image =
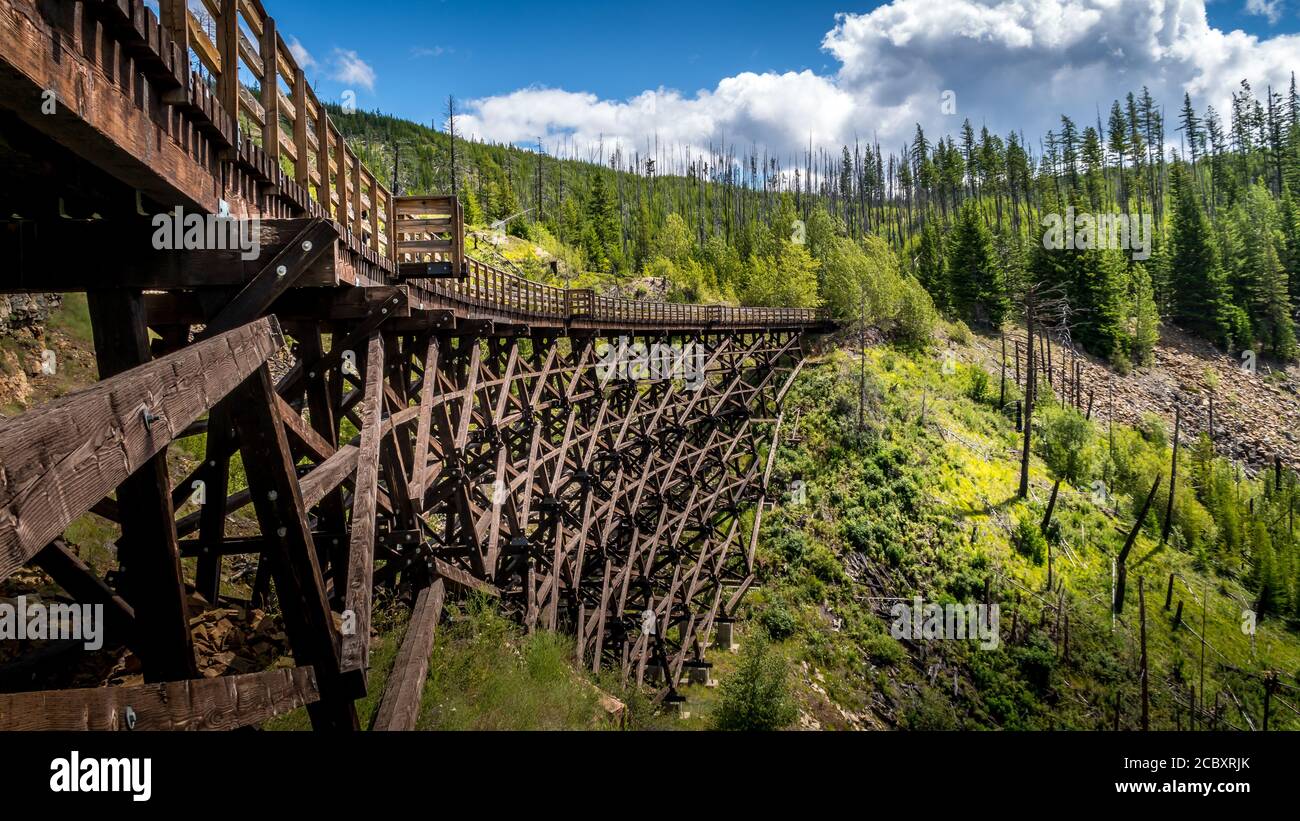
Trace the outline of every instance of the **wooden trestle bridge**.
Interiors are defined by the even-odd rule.
[[[141,658],[145,686],[0,694],[0,729],[234,728],[306,705],[315,728],[357,728],[354,700],[365,693],[373,591],[387,587],[414,608],[410,625],[374,726],[411,728],[443,599],[472,589],[496,597],[527,626],[568,631],[583,665],[656,685],[659,699],[675,699],[675,686],[754,579],[754,554],[786,392],[800,368],[802,341],[827,325],[814,311],[646,303],[544,286],[465,257],[460,206],[450,197],[394,197],[342,139],[260,0],[0,0],[0,293],[84,292],[88,296],[100,383],[0,423],[0,581],[27,565],[39,567],[78,602],[103,604],[109,636]],[[226,558],[257,556],[256,598],[273,589],[296,668],[218,678],[199,677],[190,627],[193,593],[216,606]],[[620,341],[696,345],[706,380],[633,380],[602,364]],[[158,227],[177,219],[226,215],[257,232],[258,255],[205,238],[159,250]],[[119,524],[118,569],[100,579],[65,541],[64,530],[89,511]],[[169,476],[167,451],[177,440],[206,434],[206,460],[188,477]],[[227,515],[251,504],[260,535],[227,536]],[[193,515],[177,516],[199,486],[204,503]],[[232,460],[241,462],[248,487],[233,486]]]

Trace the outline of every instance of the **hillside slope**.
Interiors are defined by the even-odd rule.
[[[803,670],[799,687],[805,725],[908,728],[1111,729],[1118,700],[1120,727],[1137,728],[1140,711],[1140,586],[1145,595],[1152,728],[1185,727],[1192,689],[1206,692],[1205,710],[1219,704],[1222,726],[1248,727],[1262,722],[1263,670],[1280,670],[1283,687],[1272,703],[1272,727],[1298,727],[1295,705],[1300,639],[1284,617],[1263,617],[1253,639],[1242,631],[1242,615],[1258,597],[1246,573],[1212,572],[1202,558],[1172,547],[1160,548],[1158,516],[1149,516],[1132,555],[1123,613],[1111,619],[1112,563],[1134,521],[1135,501],[1116,486],[1114,498],[1100,499],[1089,489],[1062,488],[1048,542],[1035,536],[1051,489],[1051,477],[1041,458],[1033,458],[1029,500],[1017,500],[1020,443],[1013,416],[997,413],[997,381],[967,364],[945,369],[946,353],[872,348],[866,354],[866,425],[857,429],[861,358],[855,353],[835,350],[814,361],[788,399],[787,420],[798,419],[796,431],[780,448],[777,479],[790,491],[763,524],[761,587],[746,602],[754,626],[772,634]],[[971,640],[916,640],[891,636],[893,606],[916,596],[933,603],[998,603],[1001,613],[1001,644],[988,650]],[[1153,466],[1168,458],[1167,447],[1120,426],[1118,459]],[[978,347],[960,332],[938,347],[971,361]],[[1201,634],[1206,637],[1204,672],[1201,663]],[[1095,430],[1089,450],[1105,441]]]

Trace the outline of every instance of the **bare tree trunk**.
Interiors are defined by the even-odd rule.
[[[1149,731],[1149,689],[1148,658],[1146,634],[1146,624],[1144,586],[1144,577],[1139,577],[1140,632],[1141,660],[1141,686],[1142,690],[1141,725],[1143,731]]]
[[[1029,484],[1029,470],[1031,451],[1032,416],[1035,397],[1035,373],[1034,350],[1035,319],[1036,309],[1035,300],[1031,291],[1026,302],[1026,316],[1028,345],[1026,382],[1024,404],[1025,411],[1023,421],[1023,444],[1021,460],[1021,468],[1018,492],[1018,498],[1023,499],[1028,498]]]
[[[1173,446],[1173,452],[1171,468],[1171,481],[1168,500],[1161,538],[1161,545],[1167,544],[1171,532],[1175,493],[1177,485],[1177,476],[1181,415],[1181,407],[1176,407],[1176,419]]]
[[[1115,614],[1121,614],[1123,609],[1127,572],[1126,562],[1136,541],[1162,480],[1162,476],[1157,476],[1151,490],[1142,507],[1135,523],[1127,538],[1126,542],[1117,559],[1117,577],[1113,607]]]

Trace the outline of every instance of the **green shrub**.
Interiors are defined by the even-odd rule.
[[[1035,563],[1041,565],[1046,558],[1047,544],[1045,539],[1039,528],[1038,523],[1033,520],[1032,516],[1027,515],[1018,519],[1013,536],[1013,542],[1018,552]]]
[[[715,729],[737,731],[773,731],[788,727],[797,717],[798,713],[790,691],[788,662],[763,636],[753,635],[745,643],[739,665],[736,670],[721,683],[721,701],[713,716]]]
[[[793,634],[797,626],[796,620],[794,616],[785,605],[779,602],[774,602],[763,609],[759,615],[760,623],[772,638],[779,640],[786,638]]]

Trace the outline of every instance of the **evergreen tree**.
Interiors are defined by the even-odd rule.
[[[937,307],[944,311],[951,310],[950,284],[942,239],[937,224],[930,220],[922,229],[915,259],[915,270],[917,278],[921,284],[931,295]]]
[[[972,321],[988,323],[996,327],[1001,324],[1007,312],[1009,300],[994,252],[990,236],[977,206],[969,201],[961,209],[951,235],[951,249],[948,255],[951,274],[953,307],[962,316]]]
[[[1171,178],[1173,203],[1171,227],[1170,286],[1174,319],[1186,326],[1209,334],[1229,347],[1249,342],[1249,322],[1234,302],[1219,257],[1218,245],[1208,220],[1193,192],[1186,170],[1180,162],[1173,166]]]

